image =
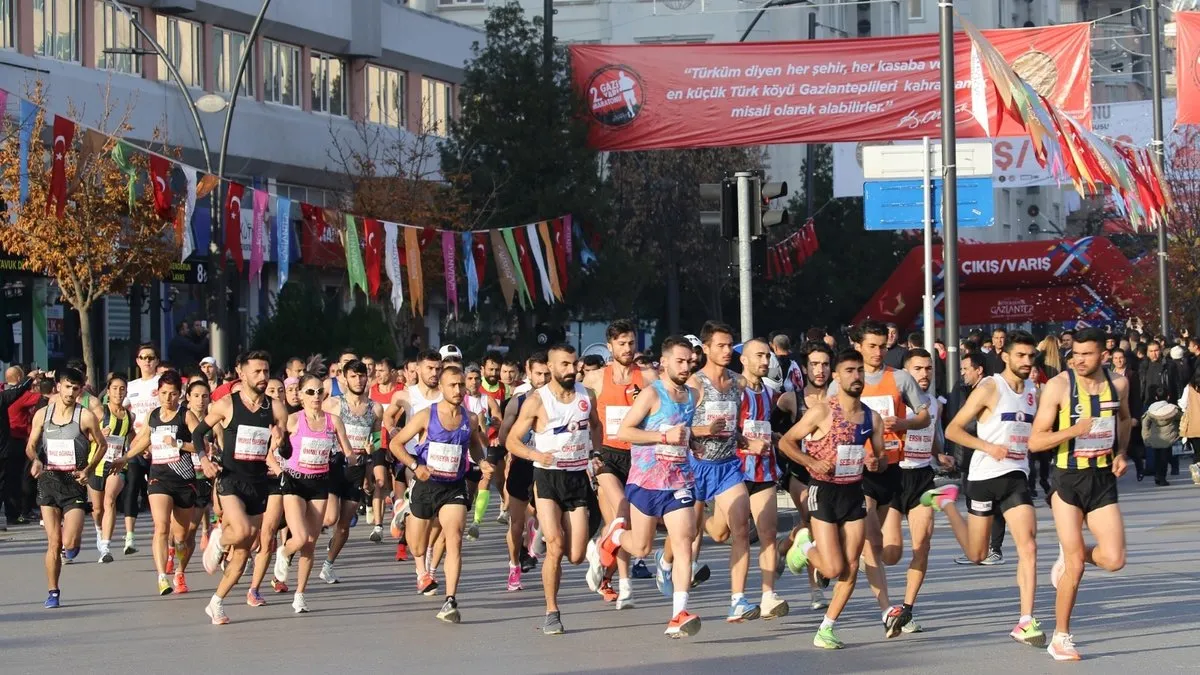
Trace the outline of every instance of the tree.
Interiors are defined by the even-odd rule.
[[[1179,143],[1172,143],[1166,174],[1175,205],[1167,220],[1168,297],[1170,310],[1169,319],[1173,330],[1186,329],[1195,334],[1200,323],[1200,152],[1196,147],[1200,134],[1194,127],[1187,127]],[[1157,300],[1159,292],[1155,252],[1157,244],[1150,237],[1146,237],[1147,254],[1142,257],[1146,274],[1141,275],[1143,295],[1149,303],[1140,314],[1146,326],[1158,326]]]
[[[338,350],[348,347],[376,356],[396,356],[397,352],[385,316],[388,310],[382,305],[358,306],[348,313],[343,311],[338,303],[326,297],[318,278],[309,270],[300,269],[273,299],[273,308],[252,327],[251,348],[269,350],[281,364],[285,358],[296,357],[305,358],[319,353],[329,358],[336,358]],[[320,325],[322,330],[297,330],[298,326]]]
[[[91,144],[82,128],[65,152],[65,176],[69,191],[62,219],[46,208],[50,197],[51,163],[40,150],[46,127],[42,89],[39,84],[28,98],[39,107],[33,123],[33,139],[28,168],[28,200],[20,202],[21,167],[18,134],[11,135],[0,146],[1,175],[0,196],[8,206],[7,218],[0,221],[0,244],[8,253],[24,258],[28,270],[54,278],[64,301],[78,313],[84,359],[94,386],[100,374],[93,360],[93,342],[90,309],[97,300],[107,295],[124,293],[131,285],[162,279],[178,254],[172,221],[162,219],[156,212],[153,191],[137,189],[131,196],[128,178],[111,156],[119,138],[132,130],[129,120],[130,107],[118,116],[106,91],[98,128],[104,135],[102,144]],[[146,176],[150,157],[141,152],[129,152],[126,156],[138,175]],[[68,102],[68,118],[78,119],[77,109]],[[159,154],[170,154],[170,150],[161,146]]]

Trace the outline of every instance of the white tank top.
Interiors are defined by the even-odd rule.
[[[1006,448],[1008,453],[1005,459],[999,461],[979,450],[973,451],[969,473],[970,480],[974,482],[999,477],[1017,470],[1028,475],[1028,441],[1036,409],[1036,389],[1032,380],[1025,380],[1021,394],[1014,392],[1000,373],[991,376],[999,393],[997,405],[987,420],[978,423],[978,434],[980,439]]]
[[[936,434],[936,426],[940,413],[940,401],[935,397],[930,397],[928,408],[932,422],[925,428],[906,431],[903,457],[899,464],[902,469],[916,469],[931,466],[932,450]],[[916,413],[906,406],[906,417],[913,417]]]
[[[565,404],[557,399],[549,389],[549,385],[538,388],[536,392],[540,398],[547,415],[544,431],[533,433],[534,447],[537,451],[554,454],[555,460],[553,467],[534,462],[536,468],[572,471],[586,470],[592,448],[589,427],[591,400],[583,384],[575,383],[573,400]]]
[[[415,416],[418,413],[433,406],[443,398],[439,390],[434,398],[427,398],[422,395],[420,391],[420,385],[415,385],[407,388],[410,414]],[[413,438],[406,445],[406,451],[415,456],[419,443],[418,438]]]

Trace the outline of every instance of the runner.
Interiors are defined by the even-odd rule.
[[[479,535],[479,526],[490,502],[490,489],[493,475],[503,475],[503,470],[497,471],[496,464],[504,465],[505,456],[495,452],[492,444],[499,434],[499,428],[502,417],[497,396],[489,392],[482,385],[482,370],[477,364],[470,364],[465,369],[466,383],[465,387],[464,404],[477,421],[488,442],[487,451],[488,462],[480,466],[480,476],[473,504],[473,519],[467,529],[467,539],[476,540]],[[502,394],[507,391],[497,380],[495,390],[496,394]],[[498,374],[499,363],[495,362],[495,369]],[[503,488],[502,482],[499,489]]]
[[[1051,571],[1051,581],[1056,590],[1056,629],[1047,650],[1055,660],[1080,660],[1069,626],[1086,562],[1113,573],[1123,568],[1126,560],[1125,528],[1118,502],[1117,479],[1126,472],[1128,443],[1132,425],[1128,400],[1128,379],[1111,375],[1100,365],[1105,333],[1089,327],[1073,335],[1071,368],[1047,381],[1029,442],[1031,452],[1053,451],[1051,477],[1052,492],[1051,505],[1060,547],[1059,555]],[[1085,521],[1097,544],[1087,545],[1082,534]]]
[[[223,428],[220,461],[220,474],[217,480],[218,503],[221,510],[221,523],[212,533],[202,559],[206,572],[213,574],[217,569],[227,548],[227,566],[205,611],[215,626],[230,623],[222,601],[234,587],[243,573],[259,531],[268,496],[269,484],[281,473],[273,452],[282,442],[287,416],[283,403],[266,398],[265,391],[270,367],[268,353],[257,350],[239,355],[237,370],[242,385],[239,391],[213,403],[208,414],[192,432],[193,437],[205,437],[213,426],[220,424]]]
[[[372,437],[380,431],[383,414],[382,406],[368,398],[367,391],[369,374],[365,365],[359,360],[352,360],[345,363],[342,370],[342,394],[328,398],[323,402],[323,410],[338,417],[343,424],[352,452],[351,456],[334,455],[337,459],[332,468],[331,492],[337,496],[328,500],[325,523],[328,527],[337,524],[331,536],[326,559],[318,576],[329,585],[340,581],[333,566],[347,540],[360,503],[364,497],[362,488],[370,455],[373,448]],[[371,541],[382,542],[382,527],[378,533],[372,532]]]
[[[626,486],[630,469],[630,443],[617,439],[617,432],[639,393],[650,383],[633,364],[638,330],[633,322],[622,319],[610,323],[606,331],[606,342],[613,360],[601,369],[587,373],[582,382],[595,396],[603,431],[604,445],[594,452],[592,460],[598,488],[600,509],[607,525],[619,518],[630,520],[629,503],[626,497]],[[601,568],[595,542],[588,542],[589,570],[585,580],[592,592],[599,592],[606,601],[616,601],[616,609],[633,608],[630,556],[622,549],[617,552],[618,590],[614,592],[610,583],[613,570]]]
[[[59,579],[63,563],[71,564],[79,553],[87,499],[85,484],[105,455],[96,452],[89,461],[89,442],[106,446],[105,437],[95,416],[77,403],[84,386],[84,375],[76,369],[65,368],[57,374],[56,397],[51,397],[48,405],[34,413],[25,453],[31,464],[31,473],[37,481],[37,500],[47,537],[45,563],[48,585],[48,595],[43,608],[52,609],[60,607],[61,595]],[[37,383],[41,378],[41,371],[33,370],[29,376]]]
[[[1037,406],[1035,385],[1030,378],[1036,353],[1036,340],[1025,331],[1016,331],[1009,338],[1001,355],[1004,371],[985,378],[977,385],[944,432],[947,440],[973,450],[969,471],[970,479],[967,489],[968,522],[964,523],[955,506],[958,490],[953,484],[926,492],[921,502],[944,512],[959,544],[972,562],[979,563],[988,555],[988,541],[995,512],[1002,514],[1018,548],[1017,580],[1020,598],[1020,618],[1010,634],[1015,641],[1038,647],[1046,645],[1045,635],[1033,614],[1037,580],[1036,563],[1036,515],[1028,484],[1028,441]],[[977,436],[966,432],[966,425],[977,419]]]
[[[168,595],[175,590],[169,580],[168,559],[168,547],[176,552],[178,563],[172,560],[177,582],[183,592],[187,591],[185,573],[192,551],[185,534],[192,519],[197,497],[195,468],[190,455],[193,451],[191,428],[198,422],[187,409],[181,409],[182,379],[176,371],[166,371],[159,378],[157,393],[160,405],[152,411],[132,442],[124,459],[131,460],[149,451],[151,458],[148,493],[154,525],[152,552],[157,573],[157,590],[159,595]]]
[[[837,580],[829,606],[813,642],[814,646],[826,649],[840,649],[845,646],[835,633],[836,623],[854,590],[864,544],[867,513],[863,485],[864,468],[872,473],[884,470],[887,460],[883,447],[883,419],[860,401],[865,379],[863,356],[853,349],[839,352],[833,364],[833,377],[838,392],[826,400],[814,402],[798,423],[780,438],[780,448],[790,460],[804,466],[811,476],[807,495],[812,527],[800,531],[787,555],[789,567],[799,568],[809,564],[824,578]]]
[[[383,424],[391,434],[398,430],[400,418],[403,414],[405,420],[411,420],[415,414],[430,407],[441,398],[438,383],[442,363],[440,354],[436,351],[428,350],[418,355],[412,362],[416,380],[395,393],[385,414]],[[399,508],[395,508],[392,529],[398,540],[396,559],[403,560],[407,558],[407,540],[404,533],[405,516],[408,503]],[[397,480],[403,481],[407,470],[402,463],[396,462],[393,468]],[[411,455],[416,452],[416,440],[408,442],[408,450]],[[434,532],[431,540],[436,541],[436,535],[439,527],[436,521],[433,525]],[[397,488],[397,494],[404,494],[403,482]],[[437,583],[429,590],[434,592]],[[429,550],[432,557],[432,546]]]
[[[260,592],[260,588],[270,566],[272,553],[276,552],[278,542],[277,535],[284,524],[284,514],[282,484],[278,477],[274,477],[269,483],[267,504],[259,534],[258,546],[253,558],[252,575],[246,598],[247,605],[253,607],[263,606],[267,604]],[[270,378],[265,394],[272,401],[284,404],[285,413],[288,414],[285,396],[286,385],[284,381],[276,378]],[[272,588],[275,593],[286,593],[289,589],[283,581],[272,578]],[[283,458],[280,453],[281,447],[274,450],[276,464],[283,466]]]
[[[479,388],[489,401],[486,410],[472,410],[478,417],[482,411],[488,441],[487,458],[491,470],[482,470],[481,488],[475,498],[473,506],[473,520],[468,532],[472,538],[478,537],[478,527],[482,522],[491,499],[491,488],[495,487],[501,494],[500,512],[505,514],[507,507],[507,495],[505,491],[506,461],[507,452],[500,441],[499,430],[504,403],[511,397],[511,389],[499,380],[503,356],[496,352],[488,352],[477,376],[482,378]],[[471,390],[472,395],[478,395],[479,390]]]
[[[212,508],[214,489],[211,478],[217,474],[215,464],[211,460],[210,446],[212,435],[202,439],[193,437],[193,450],[191,456],[196,474],[196,506],[193,512],[193,518],[187,529],[186,537],[190,547],[195,547],[195,537],[197,530],[202,532],[200,546],[201,550],[207,548],[208,538],[209,515]],[[206,379],[198,379],[187,384],[187,408],[197,422],[207,416],[210,403],[211,388]],[[176,593],[180,592],[178,578],[176,584]]]
[[[346,365],[350,362],[358,359],[356,352],[352,349],[347,348],[339,352],[338,360],[330,366],[328,376],[324,383],[328,398],[340,396],[344,391],[343,371]]]
[[[109,379],[107,388],[108,400],[102,409],[101,424],[106,443],[92,446],[92,452],[104,455],[95,472],[89,476],[89,493],[96,532],[96,542],[100,563],[110,563],[114,560],[109,549],[115,525],[117,502],[125,483],[124,462],[118,464],[117,460],[126,454],[131,434],[132,416],[122,405],[127,393],[127,379],[119,374],[115,374]]]
[[[140,377],[127,383],[127,395],[123,403],[133,416],[133,430],[136,434],[145,423],[150,412],[159,405],[155,392],[157,388],[159,359],[157,348],[152,344],[147,343],[139,346],[136,359]],[[129,462],[126,469],[126,484],[123,499],[125,526],[124,554],[129,555],[137,552],[134,535],[137,517],[140,511],[139,496],[145,495],[149,463],[145,457],[138,457]]]
[[[390,454],[387,450],[389,429],[384,424],[381,428],[381,441],[379,447],[370,454],[370,478],[372,499],[371,508],[373,530],[370,538],[374,541],[377,533],[382,542],[383,521],[389,492],[393,489],[392,473],[391,469],[393,462]],[[397,382],[398,373],[393,359],[385,357],[376,362],[373,373],[375,381],[371,386],[369,394],[372,401],[381,405],[385,418],[396,390],[403,389],[403,384]],[[396,496],[403,495],[399,491]]]
[[[321,531],[330,486],[331,456],[337,451],[349,459],[353,453],[340,418],[323,410],[325,391],[319,376],[308,374],[301,378],[301,393],[305,408],[288,416],[289,442],[281,454],[285,455],[284,471],[281,477],[284,510],[289,536],[277,552],[273,575],[275,581],[286,585],[291,559],[297,553],[301,554],[292,606],[296,614],[310,611],[304,596],[314,561],[315,543]]]
[[[588,537],[588,505],[591,487],[587,470],[592,449],[600,446],[601,429],[594,401],[586,388],[576,381],[574,365],[575,349],[569,345],[561,344],[548,349],[548,359],[552,377],[550,383],[537,389],[527,398],[505,443],[510,453],[534,463],[533,478],[536,508],[546,551],[542,574],[547,613],[542,627],[545,635],[561,635],[564,631],[557,600],[564,554],[572,565],[583,563]],[[534,448],[521,441],[530,430],[533,434]]]
[[[508,460],[509,464],[506,481],[506,491],[509,495],[506,543],[509,555],[509,573],[506,586],[509,592],[522,590],[521,575],[534,569],[538,561],[529,552],[533,547],[536,527],[526,527],[536,522],[531,506],[531,493],[533,482],[533,462],[509,453]],[[546,386],[551,378],[547,353],[536,352],[527,359],[527,369],[530,375],[530,383],[536,388]],[[499,432],[499,438],[506,441],[530,392],[527,391],[513,396],[506,406],[504,419]],[[527,446],[532,440],[532,430],[518,440]]]
[[[486,439],[478,419],[463,406],[466,385],[463,370],[456,365],[447,365],[440,371],[439,388],[442,398],[433,405],[414,415],[392,440],[389,449],[416,476],[411,497],[409,533],[415,559],[418,592],[424,593],[433,579],[425,566],[425,552],[430,543],[430,521],[437,518],[446,546],[446,599],[437,615],[438,620],[456,624],[461,620],[457,600],[457,590],[461,567],[461,541],[468,503],[465,479],[468,452],[478,458],[481,468],[488,464],[484,451]],[[415,456],[407,451],[407,443],[420,438]]]

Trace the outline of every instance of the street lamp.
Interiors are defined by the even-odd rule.
[[[811,0],[768,0],[759,10],[754,17],[739,40],[739,42],[745,42],[749,35],[768,9],[772,8],[802,4],[811,4]]]

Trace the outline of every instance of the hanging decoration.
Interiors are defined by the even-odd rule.
[[[249,277],[252,282],[259,282],[261,278],[261,271],[263,266],[265,254],[264,248],[265,220],[270,195],[265,190],[257,189],[253,193],[253,201],[250,262],[250,268]]]
[[[238,274],[242,273],[244,264],[243,250],[241,245],[242,201],[244,194],[244,186],[238,183],[230,183],[226,190],[224,230],[225,228],[225,254],[232,254]]]
[[[415,316],[424,314],[424,298],[423,273],[420,254],[419,233],[417,228],[405,227],[404,232],[405,239],[406,267],[408,275],[411,313]]]
[[[403,287],[403,275],[401,269],[399,243],[399,227],[396,223],[385,222],[383,225],[385,233],[384,251],[385,255],[385,270],[391,286],[391,293],[390,298],[393,308],[399,313],[404,304]]]
[[[275,233],[275,239],[277,243],[278,289],[282,290],[287,281],[289,272],[289,262],[291,247],[291,199],[277,196],[275,212],[276,216]]]
[[[454,232],[444,230],[441,234],[443,261],[443,274],[445,282],[445,291],[452,316],[458,317],[457,279],[455,255],[456,249]]]
[[[381,282],[381,274],[384,240],[382,223],[378,220],[370,218],[364,218],[364,233],[365,237],[364,256],[367,283],[370,299],[378,298],[378,293]]]
[[[351,287],[358,286],[364,294],[368,294],[368,287],[359,239],[357,222],[353,215],[345,214],[345,233],[344,246],[347,270]]]
[[[50,214],[51,208],[59,219],[63,218],[67,201],[66,156],[72,145],[76,128],[73,121],[56,115],[53,124],[52,166],[48,197],[46,201],[46,212]]]

